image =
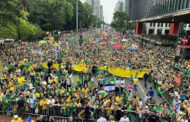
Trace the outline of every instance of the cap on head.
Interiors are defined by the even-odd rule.
[[[13,118],[16,119],[18,118],[18,115],[14,115]]]

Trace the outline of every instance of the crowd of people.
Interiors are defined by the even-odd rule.
[[[156,121],[188,121],[190,113],[190,88],[189,84],[190,80],[187,76],[189,69],[190,62],[183,60],[176,64],[174,49],[159,47],[153,47],[146,44],[136,50],[129,50],[128,47],[135,43],[132,37],[128,38],[128,42],[121,42],[123,35],[116,33],[111,34],[107,32],[99,33],[92,31],[83,33],[83,42],[80,46],[77,41],[71,39],[72,34],[64,34],[61,39],[58,46],[49,43],[45,44],[40,44],[37,42],[31,42],[27,46],[17,42],[4,43],[0,48],[0,104],[0,109],[5,113],[17,113],[19,117],[23,117],[27,113],[34,113],[49,116],[57,116],[79,118],[85,118],[86,121],[94,119],[103,122],[108,120],[124,122],[132,121],[130,122],[141,121],[147,119],[151,122]],[[97,70],[100,66],[115,67],[126,69],[133,69],[140,70],[149,69],[150,71],[145,74],[143,80],[141,81],[136,77],[124,78],[114,76],[114,82],[117,93],[107,92],[104,90],[104,86],[109,78],[112,77],[107,70],[103,73],[99,74],[92,67],[96,67]],[[159,92],[156,92],[163,98],[167,92],[171,98],[170,100],[159,103],[155,100],[153,87],[147,88],[147,84],[153,84]],[[143,98],[137,94],[139,82],[145,82],[143,87],[149,89],[145,98]],[[89,68],[88,72],[73,72],[73,64],[85,64]],[[115,43],[122,45],[123,49],[114,49],[112,44],[115,37],[120,37]],[[110,42],[103,39],[105,35],[112,41]],[[99,45],[103,40],[105,45]],[[96,43],[90,43],[95,40]]]

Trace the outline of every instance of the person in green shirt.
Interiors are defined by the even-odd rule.
[[[66,97],[63,98],[65,99],[61,100],[61,107],[62,105],[61,110],[61,116],[66,116],[66,111],[67,113],[66,108],[67,102],[66,101]]]
[[[84,87],[87,88],[88,87],[89,79],[88,75],[84,75],[86,76],[83,76],[84,83]]]

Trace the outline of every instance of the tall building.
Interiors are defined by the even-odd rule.
[[[123,11],[129,14],[129,0],[123,0]]]
[[[94,15],[95,15],[101,20],[103,20],[104,16],[103,18],[103,7],[104,6],[100,5],[100,0],[86,0],[87,3],[92,6],[93,11]]]
[[[100,20],[103,21],[104,21],[103,10],[103,6],[101,4],[100,9]]]
[[[119,11],[123,11],[123,1],[119,0],[116,4],[114,10],[114,12]]]
[[[94,6],[94,7],[93,11],[96,16],[100,19],[100,0],[93,0]]]

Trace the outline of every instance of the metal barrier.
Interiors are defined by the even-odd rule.
[[[63,110],[61,106],[54,106],[53,108],[47,107],[49,108],[45,110],[41,110],[37,113],[36,114],[34,109],[25,109],[26,111],[27,112],[23,111],[23,114],[31,116],[35,116],[44,115],[46,118],[54,120],[54,122],[68,122],[69,117],[72,116],[74,121],[75,122],[96,122],[99,117],[99,113],[101,113],[108,121],[110,116],[110,115],[114,116],[116,120],[116,122],[118,122],[121,117],[122,117],[123,113],[127,114],[131,122],[132,121],[144,121],[148,120],[152,115],[157,118],[155,119],[162,118],[156,115],[158,114],[150,111],[147,113],[142,113],[141,118],[138,111],[122,110],[115,110],[117,109],[110,110],[110,113],[107,112],[108,109],[106,108],[100,108],[96,109],[90,108],[89,114],[92,113],[93,113],[91,117],[86,120],[84,115],[82,118],[78,118],[78,115],[80,111],[84,109],[85,108],[81,108],[73,107],[77,110],[70,111],[71,109],[72,108],[63,109],[65,110],[63,113],[62,109]],[[8,110],[7,112],[12,114],[11,116],[17,112],[15,110],[10,112]],[[16,105],[14,104],[12,104],[11,107]],[[118,119],[118,115],[119,113],[119,117]],[[15,103],[17,102],[12,102]],[[90,119],[93,118],[95,119]]]
[[[56,122],[68,122],[69,118],[70,117],[66,117],[54,116],[50,116],[50,119],[55,121]],[[86,122],[86,120],[85,119],[75,118],[74,117],[74,122]],[[93,120],[89,119],[88,122],[96,122],[96,120]]]

